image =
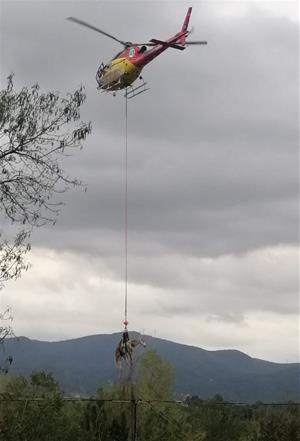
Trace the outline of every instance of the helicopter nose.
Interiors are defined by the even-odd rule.
[[[101,78],[97,78],[97,82],[99,87],[102,87],[103,85],[103,79]]]

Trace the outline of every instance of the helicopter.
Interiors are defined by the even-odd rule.
[[[181,30],[167,40],[161,40],[153,38],[147,43],[135,43],[123,41],[108,33],[86,22],[74,17],[67,17],[68,20],[88,28],[114,40],[122,45],[123,49],[110,61],[106,64],[102,62],[99,67],[96,74],[97,88],[102,91],[111,92],[115,95],[118,90],[126,89],[125,97],[131,98],[147,90],[146,85],[141,75],[142,69],[155,58],[169,48],[177,49],[182,51],[189,45],[206,45],[208,41],[186,41],[186,38],[191,32],[188,27],[193,7],[189,7],[184,20]],[[143,83],[135,87],[131,85],[139,78]]]

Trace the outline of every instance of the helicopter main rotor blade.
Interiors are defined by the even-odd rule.
[[[157,40],[158,39],[153,39],[149,41],[151,42],[145,43],[131,43],[133,47],[134,46],[147,46],[151,47],[152,46],[156,46],[160,44],[167,45],[171,47],[172,47],[172,44],[170,44],[165,41]],[[207,41],[186,41],[185,45],[206,45],[208,44]],[[178,44],[173,42],[174,46]],[[184,48],[184,46],[181,47]]]
[[[128,46],[128,42],[125,42],[100,29],[88,23],[74,17],[67,17],[67,20],[71,21],[80,25],[84,26],[110,38],[118,42],[124,46],[126,47]]]

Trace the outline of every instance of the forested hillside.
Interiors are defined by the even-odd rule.
[[[146,336],[147,346],[156,350],[158,354],[170,363],[174,369],[174,393],[180,397],[187,395],[197,395],[203,398],[209,398],[219,393],[227,400],[233,401],[254,402],[258,400],[272,402],[276,401],[299,400],[299,364],[279,364],[253,358],[241,352],[233,350],[209,351],[203,349]],[[53,373],[65,392],[69,394],[94,394],[99,386],[111,383],[118,379],[119,373],[114,364],[114,351],[120,338],[120,333],[110,335],[97,335],[60,342],[45,342],[33,340],[23,337],[6,340],[5,353],[13,357],[13,362],[10,373],[28,376],[34,371],[40,370]]]

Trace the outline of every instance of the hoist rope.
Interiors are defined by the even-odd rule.
[[[125,246],[125,278],[124,276],[125,282],[125,301],[124,308],[125,306],[124,317],[124,322],[125,330],[127,329],[128,321],[128,314],[127,303],[128,291],[127,287],[128,283],[128,200],[128,142],[128,103],[127,90],[126,88],[125,99],[125,193],[124,216],[124,225],[125,229],[124,233],[125,237],[124,236]]]

